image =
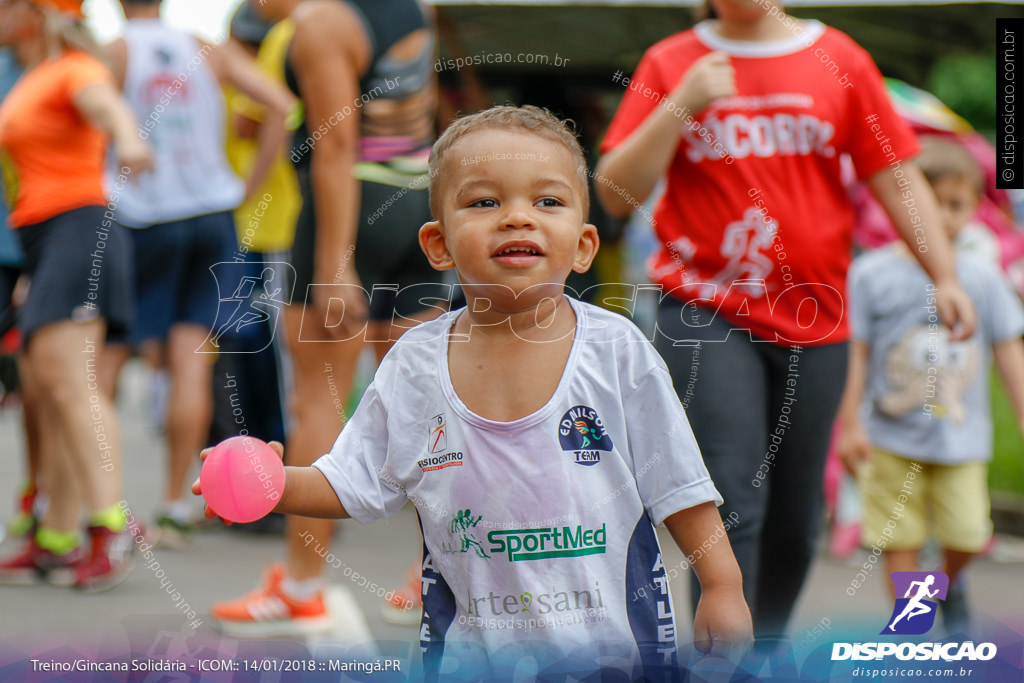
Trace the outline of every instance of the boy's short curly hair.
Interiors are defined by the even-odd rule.
[[[453,144],[468,133],[489,128],[523,131],[548,138],[562,145],[573,155],[582,188],[584,201],[584,220],[587,216],[590,202],[587,163],[572,122],[561,120],[549,111],[532,105],[517,106],[501,105],[454,120],[433,145],[429,158],[430,182],[429,186],[430,206],[435,219],[440,218],[439,205],[440,188],[443,183],[440,172],[447,152]]]
[[[963,145],[947,137],[933,136],[921,137],[922,152],[915,161],[927,180],[932,185],[945,178],[954,178],[969,181],[980,198],[985,192],[985,182],[984,175],[977,161]]]

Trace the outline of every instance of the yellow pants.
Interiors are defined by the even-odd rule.
[[[877,545],[887,550],[914,550],[923,547],[929,536],[933,520],[934,530],[944,548],[964,552],[978,552],[984,548],[992,533],[986,462],[946,465],[918,462],[885,451],[875,450],[871,461],[862,473],[860,484],[865,508],[862,540],[865,546]]]

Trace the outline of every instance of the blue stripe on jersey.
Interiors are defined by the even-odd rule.
[[[645,511],[640,518],[631,536],[627,551],[625,584],[627,600],[626,610],[630,627],[639,650],[644,669],[644,679],[651,681],[675,680],[679,674],[675,638],[675,626],[667,576],[654,528]]]
[[[431,555],[424,542],[423,551],[422,580],[422,592],[423,612],[421,621],[420,640],[426,681],[437,681],[445,646],[445,636],[455,618],[456,606],[454,595],[444,578],[434,567]]]

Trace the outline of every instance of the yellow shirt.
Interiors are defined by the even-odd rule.
[[[285,151],[282,153],[271,168],[265,181],[253,197],[234,211],[238,238],[242,251],[273,252],[289,250],[293,242],[296,220],[302,204],[294,171]],[[250,171],[257,152],[256,140],[238,138],[235,126],[235,118],[240,114],[257,121],[262,118],[261,107],[227,85],[225,91],[229,120],[226,151],[229,162],[239,176],[246,177]],[[286,53],[294,31],[294,25],[288,18],[274,25],[261,45],[257,57],[258,66],[277,82],[284,83],[284,65]],[[289,117],[289,126],[295,122]]]

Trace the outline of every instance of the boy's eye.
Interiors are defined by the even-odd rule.
[[[498,206],[497,201],[489,198],[481,199],[472,202],[468,205],[472,207],[489,208],[493,208]]]
[[[539,200],[538,200],[537,204],[544,207],[552,207],[563,206],[564,204],[560,199],[553,197],[545,197]]]

